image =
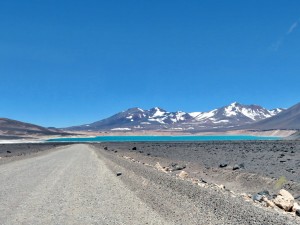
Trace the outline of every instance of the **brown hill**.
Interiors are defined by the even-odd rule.
[[[3,139],[9,138],[9,139],[27,136],[46,135],[64,135],[68,133],[66,133],[54,128],[51,128],[51,129],[36,125],[15,120],[4,118],[0,118],[0,137],[5,138]]]

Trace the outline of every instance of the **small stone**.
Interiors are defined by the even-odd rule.
[[[202,183],[206,183],[208,182],[201,178],[198,180],[201,181]]]
[[[123,174],[121,172],[116,172],[118,173],[115,175],[120,176]]]
[[[137,150],[137,147],[133,147],[132,150]]]
[[[219,166],[220,168],[224,168],[227,167],[228,164],[224,162],[225,163],[221,163]]]
[[[296,210],[296,213],[295,214],[300,217],[300,209]]]
[[[236,164],[233,166],[233,170],[236,170],[244,168],[244,164],[242,163],[240,164]]]
[[[222,189],[226,189],[225,185],[221,184],[222,185],[217,185],[218,188]]]
[[[104,147],[104,150],[108,150],[108,147]]]
[[[269,192],[270,191],[265,190],[260,192],[259,192],[256,194],[252,196],[253,201],[263,202],[261,201],[263,201],[263,197],[266,197],[270,195]]]
[[[159,170],[160,171],[162,171],[166,173],[169,171],[169,167],[165,167],[161,166],[159,162],[157,162],[155,166],[155,168]]]
[[[236,164],[236,165],[233,166],[233,170],[237,170],[240,169],[240,166]]]
[[[184,171],[182,171],[177,175],[181,178],[184,179],[188,178],[188,173]]]
[[[199,182],[199,180],[195,178],[193,178],[192,181],[193,184],[198,184]]]
[[[183,165],[179,165],[176,163],[171,163],[169,166],[171,171],[173,171],[182,170],[186,168],[186,165],[181,164]]]
[[[11,153],[11,151],[7,151],[7,153]]]
[[[269,191],[265,190],[263,191],[262,191],[256,194],[258,194],[264,196],[269,196],[270,195]]]
[[[254,201],[261,202],[263,200],[263,196],[259,194],[256,194],[252,196],[252,200]]]
[[[201,187],[205,187],[205,184],[203,183],[197,183],[197,185]]]
[[[166,172],[170,171],[170,168],[168,167],[164,167],[164,169]]]

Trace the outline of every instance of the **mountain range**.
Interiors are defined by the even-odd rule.
[[[139,108],[131,108],[125,111],[116,114],[108,118],[88,124],[66,128],[66,130],[81,131],[127,131],[150,130],[166,130],[191,131],[203,131],[214,130],[231,129],[256,123],[278,115],[286,111],[284,108],[278,108],[270,110],[257,105],[245,105],[235,102],[229,105],[206,112],[192,112],[190,113],[181,111],[173,112],[169,112],[161,108],[157,107],[146,110]]]
[[[0,139],[27,137],[49,135],[70,135],[72,132],[81,131],[105,132],[110,131],[179,131],[193,133],[204,131],[213,131],[218,132],[222,131],[239,130],[295,130],[300,131],[300,103],[297,104],[287,109],[279,108],[270,110],[258,105],[245,105],[235,102],[232,104],[205,112],[182,112],[184,111],[169,112],[161,108],[157,107],[146,110],[139,108],[132,108],[118,113],[110,117],[88,124],[59,129],[55,128],[47,128],[32,124],[0,117]],[[295,137],[300,139],[300,132],[298,132]]]

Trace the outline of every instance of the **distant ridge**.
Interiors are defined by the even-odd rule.
[[[282,112],[270,118],[251,124],[245,128],[262,130],[273,129],[285,129],[296,130],[300,130],[300,103],[297,104]]]
[[[42,135],[65,135],[66,133],[60,130],[53,128],[49,129],[44,127],[32,124],[19,121],[6,118],[0,118],[0,137],[5,138],[13,139],[21,136]]]
[[[210,130],[231,129],[239,126],[251,124],[274,116],[286,110],[279,108],[269,110],[263,107],[256,105],[245,105],[235,102],[232,104],[206,112],[195,112],[189,113],[181,111],[173,112],[169,112],[159,107],[152,108],[148,110],[145,110],[137,107],[129,109],[102,120],[87,124],[66,128],[66,130],[77,131],[128,131],[151,130],[172,130],[193,132]]]

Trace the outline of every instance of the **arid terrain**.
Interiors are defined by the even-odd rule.
[[[3,206],[1,220],[8,224],[17,221],[21,223],[41,223],[46,222],[52,224],[58,221],[65,224],[78,224],[83,223],[104,224],[300,224],[300,218],[292,212],[286,212],[282,209],[267,207],[264,202],[255,202],[251,199],[259,192],[268,190],[272,199],[281,188],[288,191],[295,197],[294,201],[299,203],[300,186],[299,187],[300,141],[253,141],[229,142],[157,143],[150,142],[128,143],[101,143],[79,144],[58,143],[30,144],[0,144],[0,179],[3,184],[0,196],[0,201]]]

